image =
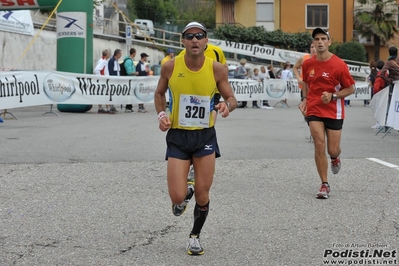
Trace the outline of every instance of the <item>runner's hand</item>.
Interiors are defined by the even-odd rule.
[[[171,122],[169,117],[166,116],[162,118],[159,122],[159,126],[160,130],[164,132],[168,130],[171,126]]]
[[[223,118],[227,117],[229,114],[230,113],[226,104],[227,103],[222,102],[220,103],[215,106],[219,111],[219,112]]]

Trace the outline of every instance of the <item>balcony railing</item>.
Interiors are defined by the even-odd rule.
[[[126,35],[126,26],[129,25],[133,28],[133,38],[139,41],[149,41],[155,44],[178,47],[184,48],[181,42],[182,38],[181,33],[169,31],[162,29],[154,28],[154,35],[149,35],[147,31],[142,29],[142,25],[137,25],[128,21],[122,21],[115,19],[108,19],[96,16],[93,16],[93,34],[101,38],[108,37],[112,37],[117,39],[124,40]],[[47,20],[49,18],[39,12],[34,13],[32,10],[32,18],[35,28],[41,28]],[[52,30],[56,31],[56,18],[50,18],[46,26],[46,30]]]

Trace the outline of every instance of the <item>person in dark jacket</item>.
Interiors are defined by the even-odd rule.
[[[269,77],[272,79],[275,79],[276,78],[274,72],[273,65],[269,65],[268,68]]]
[[[136,54],[136,50],[135,48],[131,48],[129,51],[129,56],[126,56],[123,63],[126,70],[127,77],[128,76],[136,76],[139,74],[136,72],[136,68],[134,62],[134,58]],[[129,113],[133,112],[133,105],[131,104],[127,104],[125,107],[125,112]]]
[[[110,76],[120,76],[120,68],[118,60],[120,59],[122,55],[122,51],[120,49],[116,49],[113,54],[112,58],[109,59],[108,64],[108,72]],[[111,105],[109,112],[109,113],[114,114],[115,114],[118,112],[114,106],[115,105]]]
[[[120,76],[120,68],[118,60],[120,59],[122,55],[122,51],[120,49],[116,49],[114,52],[113,56],[108,62],[108,71],[110,76]]]
[[[388,60],[389,61],[385,62],[384,66],[381,71],[382,75],[386,75],[385,74],[387,71],[388,70],[390,80],[393,81],[399,80],[399,59],[397,55],[398,55],[398,49],[394,46],[389,48],[389,55]]]
[[[141,58],[136,67],[136,71],[138,74],[138,76],[148,76],[149,74],[149,69],[150,68],[146,67],[145,62],[146,62],[149,55],[145,53],[141,53]],[[138,112],[140,113],[144,113],[149,112],[145,109],[144,104],[139,104],[139,107]]]

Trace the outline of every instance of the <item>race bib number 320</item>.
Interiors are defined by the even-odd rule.
[[[180,95],[179,116],[179,126],[190,127],[197,127],[208,128],[210,120],[210,98],[206,96],[188,95],[184,94]]]

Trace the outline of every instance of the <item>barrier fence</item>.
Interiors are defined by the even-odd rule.
[[[127,104],[152,103],[157,85],[160,76],[135,77],[101,76],[86,74],[52,71],[10,71],[8,72],[0,72],[0,109],[8,109],[39,105],[56,104]],[[278,79],[270,79],[263,82],[258,82],[254,80],[233,79],[229,79],[232,88],[238,101],[267,100],[300,99],[300,90],[296,80],[291,80],[287,81]],[[346,98],[349,100],[366,100],[371,99],[370,88],[366,82],[357,82],[355,93]]]

